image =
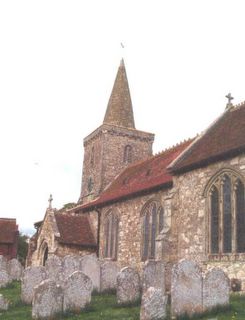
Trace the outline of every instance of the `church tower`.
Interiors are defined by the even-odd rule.
[[[84,156],[83,165],[82,184],[80,201],[84,203],[91,201],[99,195],[113,180],[124,169],[131,163],[144,159],[152,155],[152,146],[154,139],[154,134],[144,132],[135,129],[134,117],[130,93],[124,62],[122,59],[119,67],[111,94],[104,119],[103,124],[84,139]]]

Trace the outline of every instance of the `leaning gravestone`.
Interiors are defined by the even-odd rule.
[[[165,293],[165,267],[164,262],[160,261],[152,261],[150,260],[145,263],[143,270],[142,287],[143,293],[150,287],[158,288],[162,290],[163,293]]]
[[[2,294],[0,294],[0,310],[8,310],[9,304],[9,302],[4,298]]]
[[[193,314],[202,312],[202,273],[200,268],[195,262],[183,259],[178,263],[174,265],[172,270],[171,289],[171,311],[174,316],[183,314],[187,313],[189,316]]]
[[[149,287],[144,293],[142,297],[141,307],[140,314],[140,320],[161,320],[165,318],[166,316],[167,296],[165,296],[163,291],[159,288],[157,288]]]
[[[47,278],[46,269],[42,266],[36,266],[32,267],[29,267],[24,270],[23,275],[21,281],[21,301],[27,304],[31,304],[32,302],[34,291],[34,287],[38,285],[44,280]]]
[[[97,291],[100,291],[100,263],[96,255],[85,255],[87,256],[83,256],[81,260],[81,271],[85,274],[92,280],[93,284],[93,289]]]
[[[63,291],[60,285],[57,285],[54,280],[47,279],[47,280],[42,281],[39,285],[35,287],[34,292],[32,307],[32,319],[54,319],[57,314],[61,314],[63,309]]]
[[[80,256],[68,255],[63,258],[63,276],[64,280],[68,278],[73,272],[81,270],[81,260]]]
[[[77,313],[79,312],[87,306],[91,301],[91,295],[93,287],[93,284],[91,279],[81,271],[76,271],[70,275],[65,281],[63,289],[64,293],[64,302],[63,309],[66,313],[66,311],[71,311]]]
[[[107,261],[101,264],[101,273],[100,286],[101,292],[109,291],[112,290],[116,290],[117,284],[117,274],[119,271],[119,269],[116,263],[116,262],[111,261]]]
[[[16,259],[11,259],[8,263],[8,272],[11,279],[12,280],[20,280],[22,275],[23,269],[23,268],[20,262]]]
[[[139,300],[141,292],[140,282],[140,278],[138,272],[132,268],[130,267],[125,267],[118,273],[117,278],[117,300],[118,304],[121,304],[132,303],[138,300]]]
[[[8,273],[7,264],[7,260],[4,256],[0,255],[0,288],[3,287],[5,287],[11,280]]]
[[[62,258],[59,257],[55,255],[53,255],[48,258],[46,262],[45,267],[47,274],[47,278],[55,281],[59,284],[62,284],[64,280],[63,271],[63,263]]]
[[[221,268],[213,268],[209,270],[208,270],[205,275],[203,279],[203,308],[204,310],[208,310],[220,305],[222,306],[229,305],[229,296],[230,286],[229,279]]]

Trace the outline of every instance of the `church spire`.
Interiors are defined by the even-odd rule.
[[[128,128],[135,128],[133,111],[129,88],[124,61],[122,58],[114,84],[108,104],[106,112],[103,123],[106,124],[110,124]]]

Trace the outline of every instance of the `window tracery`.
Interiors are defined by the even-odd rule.
[[[104,234],[105,238],[104,251],[104,257],[106,258],[110,258],[114,260],[118,259],[117,258],[118,244],[118,238],[119,220],[118,216],[115,212],[111,211],[109,211],[104,222]]]
[[[146,205],[143,209],[141,216],[142,222],[142,248],[141,252],[142,260],[153,259],[155,259],[155,252],[156,254],[155,242],[156,238],[162,230],[163,229],[164,221],[164,211],[161,205],[156,201],[152,201]]]
[[[244,184],[241,177],[233,171],[229,170],[224,171],[213,180],[211,185],[209,188],[209,230],[210,234],[209,239],[209,252],[212,254],[217,254],[222,253],[226,254],[231,253],[238,253],[245,252],[245,199]]]

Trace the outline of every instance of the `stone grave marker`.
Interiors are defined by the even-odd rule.
[[[125,267],[118,273],[117,278],[117,300],[118,304],[123,304],[132,303],[138,300],[140,297],[141,292],[140,279],[138,272],[134,269],[130,267]]]
[[[93,284],[93,289],[99,292],[100,290],[100,263],[96,255],[85,255],[87,256],[83,256],[81,260],[81,269],[84,274],[85,274],[92,280]]]
[[[199,266],[195,262],[188,260],[183,259],[179,262],[173,266],[172,272],[171,291],[171,311],[173,316],[185,314],[186,313],[190,316],[196,313],[202,313],[202,272]]]
[[[91,279],[81,271],[76,271],[73,273],[65,280],[63,289],[64,293],[64,304],[63,309],[66,313],[66,311],[71,311],[77,313],[81,311],[83,309],[88,305],[90,304],[91,300],[91,295],[93,287],[93,284]]]
[[[149,287],[151,287],[158,288],[162,290],[163,293],[165,293],[165,265],[163,261],[154,261],[148,260],[145,264],[143,268],[142,287],[143,294]]]
[[[144,293],[142,297],[141,307],[140,314],[140,320],[161,320],[165,318],[167,313],[166,309],[167,305],[167,296],[165,296],[163,291],[159,288],[149,287]]]
[[[102,262],[101,266],[100,281],[100,286],[101,292],[116,290],[117,284],[117,274],[119,271],[119,269],[116,263],[117,262],[111,261],[104,261],[106,262]]]
[[[44,266],[32,266],[34,267],[29,267],[24,270],[23,275],[21,281],[21,301],[27,304],[31,304],[32,302],[34,291],[34,287],[38,285],[44,280],[47,278],[47,274]]]
[[[34,292],[32,306],[32,319],[54,319],[56,315],[61,314],[63,310],[63,291],[61,286],[56,284],[57,283],[53,280],[48,279],[43,281],[39,285],[35,287]]]
[[[8,263],[8,272],[11,279],[12,280],[20,280],[22,275],[23,269],[23,267],[20,262],[16,259],[11,259]]]

